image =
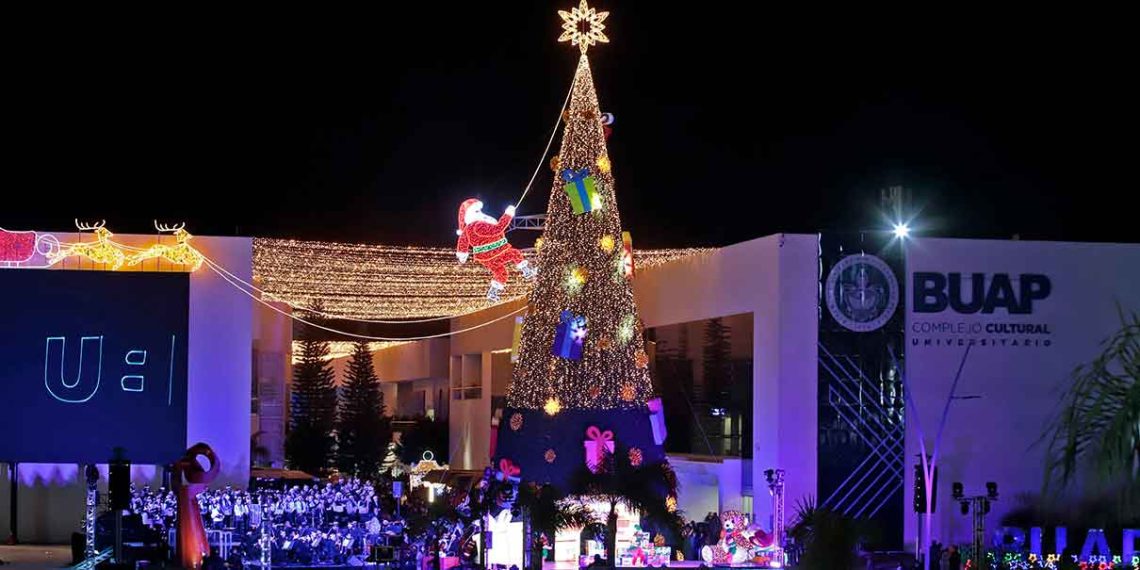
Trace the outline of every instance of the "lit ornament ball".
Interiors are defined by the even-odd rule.
[[[548,415],[553,416],[560,412],[561,408],[561,404],[558,400],[554,398],[549,398],[545,403],[543,409]]]
[[[598,347],[602,350],[606,350],[610,349],[612,345],[612,341],[607,337],[601,337],[598,341]]]
[[[677,509],[677,498],[671,495],[667,496],[665,504],[668,512],[675,512]]]
[[[584,284],[587,280],[588,272],[585,268],[579,267],[575,267],[572,271],[571,275],[572,279],[576,281],[580,284]]]
[[[629,383],[624,383],[621,389],[620,395],[623,400],[627,402],[630,402],[634,400],[636,396],[636,393],[633,384]]]
[[[599,244],[602,250],[607,253],[612,253],[615,247],[615,241],[613,236],[608,234],[601,237],[599,241]]]
[[[609,174],[611,172],[612,166],[611,162],[607,155],[602,155],[597,159],[596,163],[599,171],[605,174]]]
[[[571,294],[577,293],[586,282],[588,274],[587,270],[581,267],[573,267],[568,273],[566,284],[567,291]]]
[[[547,463],[553,463],[556,459],[557,455],[553,449],[547,449],[544,455],[544,458]]]
[[[656,547],[661,547],[665,546],[665,538],[660,534],[655,534],[653,542]]]
[[[676,556],[676,561],[683,561],[685,560],[683,552],[679,549],[678,548],[675,552]]]
[[[549,162],[549,166],[552,171],[556,172],[560,172],[561,161],[559,155],[554,155]]]
[[[523,424],[523,417],[521,413],[516,412],[511,416],[509,425],[512,430],[516,431],[520,430]]]
[[[534,247],[536,251],[541,250],[541,248],[544,242],[543,238],[540,237],[535,240]]]
[[[632,315],[627,315],[619,326],[617,332],[617,339],[619,343],[623,345],[629,342],[634,337],[634,319]]]
[[[639,350],[635,356],[635,363],[637,367],[643,369],[648,367],[649,360],[648,356],[644,350]]]
[[[597,386],[591,386],[588,390],[588,394],[591,399],[595,399],[599,397],[600,393],[600,388]]]
[[[629,458],[631,466],[637,467],[641,465],[643,461],[643,452],[638,448],[634,447],[629,450]]]

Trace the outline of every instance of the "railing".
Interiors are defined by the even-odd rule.
[[[233,539],[232,532],[227,530],[207,530],[207,541],[210,546],[217,546],[220,557],[224,560],[228,558],[230,548],[233,546]]]

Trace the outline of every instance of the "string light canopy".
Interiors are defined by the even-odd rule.
[[[591,47],[599,43],[608,43],[609,39],[604,33],[605,27],[604,20],[609,16],[609,12],[599,12],[588,5],[586,0],[581,0],[579,6],[573,8],[569,11],[559,10],[558,14],[563,19],[563,34],[558,38],[559,42],[569,41],[573,45],[578,45],[583,55]]]
[[[329,346],[329,353],[325,356],[321,358],[325,361],[330,361],[351,356],[354,352],[355,342],[351,341],[334,341],[326,341]],[[367,343],[370,352],[374,352],[395,346],[407,344],[407,341],[373,341]],[[302,341],[292,341],[292,364],[296,365],[301,362],[303,346]]]
[[[270,298],[283,301],[297,308],[305,308],[320,304],[324,312],[332,316],[350,319],[416,319],[459,315],[486,308],[485,281],[481,267],[457,264],[453,248],[401,247],[397,246],[257,238],[253,242],[253,272],[255,284]],[[636,263],[641,267],[651,267],[692,255],[706,252],[712,249],[689,248],[683,249],[635,250]],[[503,301],[508,301],[526,295],[531,284],[513,279],[502,294]]]

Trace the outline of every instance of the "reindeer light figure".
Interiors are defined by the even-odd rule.
[[[105,228],[105,219],[96,224],[83,224],[76,219],[75,224],[80,232],[93,231],[96,238],[95,242],[84,242],[61,244],[60,248],[47,254],[48,262],[53,265],[69,257],[78,256],[83,256],[96,263],[110,265],[112,270],[118,270],[124,263],[127,257],[118,246],[109,239],[114,235]]]
[[[155,219],[154,224],[156,230],[161,233],[172,233],[176,240],[175,245],[155,244],[144,250],[139,252],[128,259],[128,265],[136,265],[146,260],[160,257],[175,264],[189,266],[190,271],[198,270],[204,260],[204,256],[188,243],[194,236],[185,230],[185,223],[174,226],[159,224]]]

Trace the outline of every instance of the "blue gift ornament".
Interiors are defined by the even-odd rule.
[[[590,169],[584,168],[576,171],[568,168],[562,171],[561,176],[566,183],[563,188],[568,197],[573,213],[580,214],[600,209],[602,205],[601,200],[594,177],[590,175]]]
[[[585,316],[577,315],[566,309],[561,314],[552,349],[552,354],[559,357],[575,360],[581,359],[584,340],[587,334],[587,320]]]

